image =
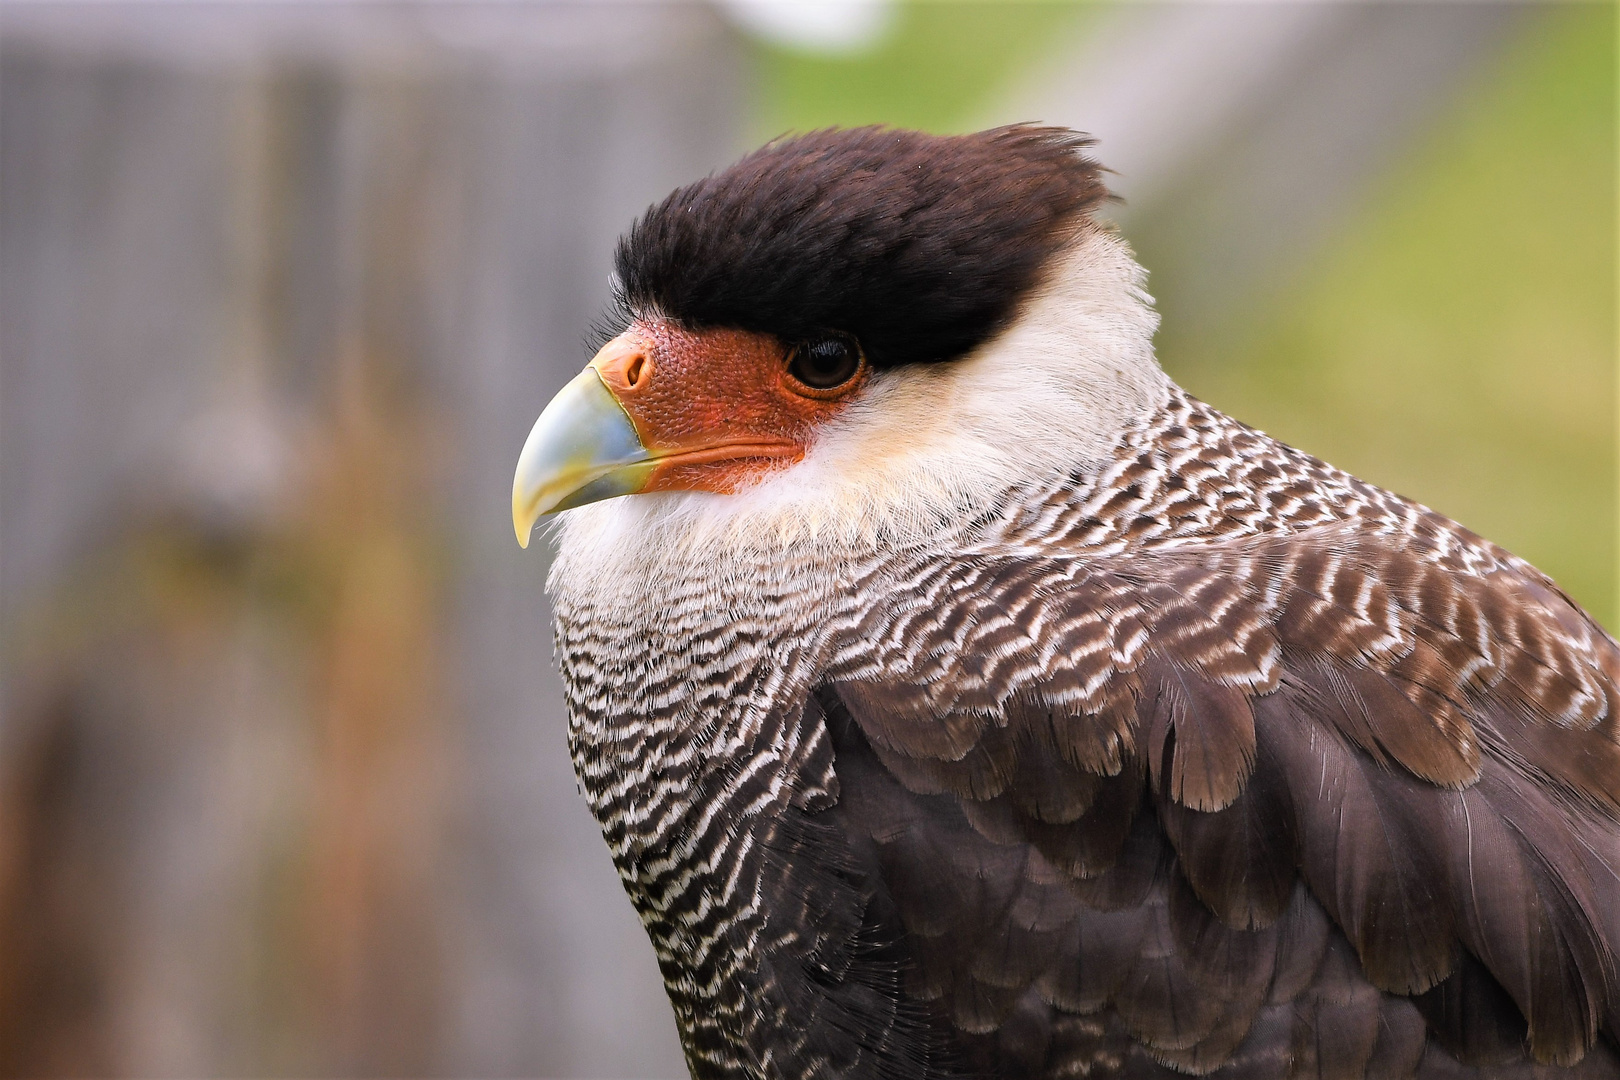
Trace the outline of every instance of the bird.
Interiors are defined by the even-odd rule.
[[[512,506],[520,544],[549,513],[555,553],[547,581],[576,775],[658,962],[693,1078],[1620,1078],[1620,645],[1543,572],[1457,523],[1250,428],[1180,389],[1158,364],[1146,274],[1105,211],[1110,197],[1091,139],[1069,129],[1023,124],[955,136],[869,126],[784,136],[666,197],[633,223],[614,249],[615,299],[595,358],[544,407],[518,459]]]

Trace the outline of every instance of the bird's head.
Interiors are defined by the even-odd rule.
[[[788,511],[796,520],[837,515],[866,527],[897,516],[926,517],[971,495],[1096,459],[1114,446],[1123,430],[1162,403],[1167,385],[1151,354],[1155,317],[1128,249],[1089,215],[1107,197],[1096,164],[1083,155],[1089,141],[1069,130],[1018,126],[949,138],[883,127],[824,131],[771,143],[726,170],[676,191],[637,222],[615,252],[623,327],[541,413],[521,454],[513,491],[514,525],[524,546],[539,516],[621,495],[667,492]]]

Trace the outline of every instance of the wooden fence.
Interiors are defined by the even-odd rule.
[[[11,1075],[398,1075],[675,1076],[684,1071],[652,957],[572,780],[543,597],[544,553],[518,551],[509,531],[508,494],[513,460],[539,407],[585,359],[581,339],[607,295],[611,241],[643,205],[737,149],[738,48],[702,6],[8,5],[0,13],[0,702],[0,1072]]]

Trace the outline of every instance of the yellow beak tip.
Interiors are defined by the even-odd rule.
[[[520,547],[525,549],[529,546],[534,526],[540,515],[536,513],[538,500],[520,489],[514,491],[512,512],[514,529]]]

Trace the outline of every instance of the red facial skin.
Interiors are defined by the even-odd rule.
[[[631,420],[644,447],[660,459],[642,491],[695,490],[729,494],[757,480],[763,473],[803,459],[816,427],[840,411],[867,377],[865,364],[851,380],[831,390],[817,390],[798,382],[788,372],[788,347],[770,335],[732,329],[684,329],[666,320],[639,320],[600,351],[591,363]]]

